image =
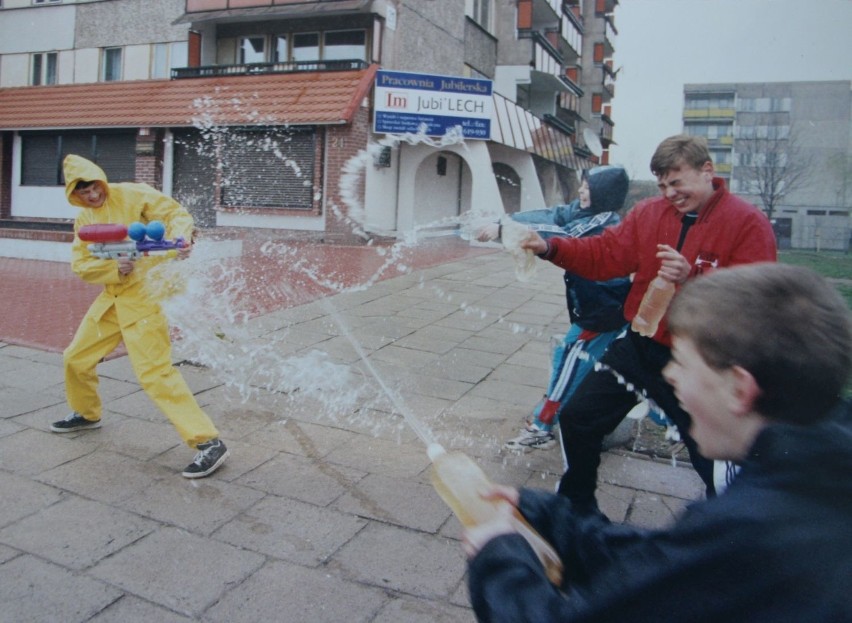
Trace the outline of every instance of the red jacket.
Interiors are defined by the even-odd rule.
[[[624,313],[627,321],[632,321],[647,287],[660,268],[660,261],[656,258],[657,244],[666,244],[676,249],[682,226],[682,216],[663,196],[643,201],[636,205],[619,225],[606,229],[601,235],[584,238],[553,238],[548,240],[548,250],[541,256],[564,269],[590,279],[603,280],[634,274],[633,284],[625,302]],[[722,178],[714,178],[713,183],[715,191],[688,232],[680,252],[692,265],[691,278],[713,268],[776,260],[776,241],[770,222],[759,209],[727,191]],[[667,346],[672,344],[665,318],[653,339]]]

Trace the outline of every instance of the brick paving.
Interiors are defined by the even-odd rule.
[[[276,283],[281,280],[287,262],[299,262],[335,284],[344,287],[360,283],[376,274],[388,258],[371,246],[320,245],[297,241],[277,242],[273,235],[261,233],[240,236],[240,255],[223,259],[222,264],[251,286],[244,294],[243,307],[254,317],[282,308],[303,304],[330,293],[332,289],[318,284],[301,274],[291,279],[285,295],[279,288],[264,287],[265,283]],[[101,290],[101,286],[87,284],[74,275],[67,262],[24,260],[0,256],[0,278],[3,284],[0,299],[0,339],[9,343],[33,347],[59,353],[70,343],[80,319]],[[379,281],[398,275],[395,267],[400,263],[412,269],[420,269],[458,258],[493,252],[482,248],[473,248],[455,238],[434,240],[429,244],[402,250],[398,262],[376,275]]]
[[[0,259],[3,323],[0,327],[0,496],[8,502],[0,507],[0,599],[3,621],[123,622],[253,622],[260,621],[471,622],[458,523],[429,484],[429,462],[422,442],[399,414],[407,412],[448,448],[460,449],[476,459],[496,482],[551,488],[562,470],[558,451],[541,451],[519,456],[503,453],[499,443],[513,435],[546,382],[550,336],[565,330],[566,318],[560,271],[545,264],[528,284],[516,281],[509,257],[489,249],[471,249],[457,241],[437,243],[402,260],[412,272],[389,271],[370,286],[328,296],[327,291],[302,292],[296,283],[252,292],[253,315],[243,328],[248,343],[267,346],[266,359],[248,360],[237,373],[270,372],[317,352],[326,353],[332,375],[353,381],[353,400],[340,393],[340,410],[326,394],[254,384],[248,393],[222,379],[215,366],[182,365],[184,375],[200,403],[219,427],[234,456],[213,477],[189,482],[178,474],[193,454],[139,388],[124,355],[99,365],[105,412],[102,429],[64,435],[49,433],[49,422],[66,415],[60,352],[95,290],[84,288],[63,263]],[[604,453],[599,492],[601,507],[613,520],[648,526],[665,525],[702,490],[692,469],[650,459],[621,447]],[[336,282],[374,271],[384,260],[346,248],[295,246],[287,257],[319,267]],[[243,245],[238,265],[265,287],[289,277],[280,262],[263,263],[251,245]],[[390,401],[355,350],[354,343],[401,402]],[[240,343],[224,344],[238,354]]]

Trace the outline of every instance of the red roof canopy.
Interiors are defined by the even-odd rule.
[[[350,123],[358,107],[372,86],[378,65],[361,70],[305,72],[165,80],[123,81],[0,89],[0,130],[123,127],[177,127],[205,125],[321,125]]]

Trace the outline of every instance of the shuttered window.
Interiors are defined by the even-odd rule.
[[[205,141],[198,130],[175,130],[174,135],[174,168],[173,197],[188,209],[198,227],[214,227],[216,223],[216,169],[215,148],[205,148]]]
[[[223,168],[224,178],[221,201],[224,208],[279,208],[308,210],[312,208],[314,173],[315,132],[311,130],[291,130],[271,128],[263,130],[230,130],[227,145],[227,150],[223,150]]]
[[[110,182],[135,181],[135,149],[136,137],[135,132],[63,132],[58,134],[50,132],[21,133],[22,151],[22,186],[49,186],[64,185],[62,162],[67,154],[76,154],[93,161],[103,169]]]

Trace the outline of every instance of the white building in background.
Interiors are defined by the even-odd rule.
[[[848,251],[852,229],[852,80],[839,81],[752,83],[689,84],[684,87],[683,132],[707,137],[718,174],[727,179],[731,190],[764,209],[762,199],[756,194],[749,167],[762,164],[765,168],[769,155],[760,151],[773,151],[779,162],[784,163],[787,146],[792,144],[800,161],[809,163],[803,182],[789,193],[783,192],[771,216],[780,248],[792,248]]]

